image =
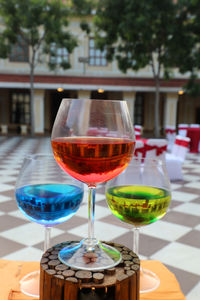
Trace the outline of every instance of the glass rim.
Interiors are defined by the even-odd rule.
[[[117,103],[122,102],[120,103],[124,102],[128,102],[124,99],[116,100],[117,99],[111,100],[113,99],[97,99],[81,98],[62,98],[61,102],[66,100],[69,101],[90,101],[105,102],[115,102]]]

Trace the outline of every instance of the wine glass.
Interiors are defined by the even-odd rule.
[[[71,267],[86,270],[96,270],[110,268],[118,264],[121,259],[121,255],[115,248],[108,245],[97,240],[94,235],[95,196],[95,191],[97,183],[102,183],[116,176],[126,168],[133,155],[135,142],[134,131],[127,107],[126,101],[108,100],[80,99],[63,99],[59,108],[53,127],[51,140],[54,156],[60,166],[68,173],[72,176],[88,185],[88,237],[78,242],[74,242],[61,250],[58,256],[61,261]]]
[[[27,155],[24,159],[22,166],[17,179],[15,193],[17,203],[19,208],[28,219],[34,222],[44,225],[45,229],[44,252],[50,247],[50,232],[51,226],[64,222],[73,216],[78,209],[82,201],[84,192],[84,186],[81,182],[66,174],[57,164],[52,154],[37,154],[33,155]],[[39,299],[39,277],[40,273],[39,270],[28,274],[20,280],[20,288],[23,293],[29,296],[38,297]]]
[[[164,161],[155,159],[145,158],[140,159],[138,158],[133,158],[127,169],[123,171],[120,175],[106,183],[106,198],[108,206],[113,214],[118,218],[123,221],[134,225],[133,251],[138,255],[139,235],[139,228],[152,223],[162,218],[166,213],[170,203],[171,199],[170,184]],[[156,274],[149,270],[140,268],[140,292],[147,292],[155,290],[159,286],[160,281]]]

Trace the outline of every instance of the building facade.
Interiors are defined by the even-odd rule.
[[[142,125],[145,133],[152,136],[154,129],[155,83],[149,66],[137,72],[131,71],[124,74],[118,69],[116,60],[109,64],[105,58],[105,53],[95,48],[94,39],[81,31],[78,20],[73,20],[70,25],[72,31],[77,37],[79,41],[79,45],[70,56],[65,49],[58,49],[56,59],[58,60],[64,57],[70,61],[71,68],[67,70],[56,69],[55,71],[50,71],[47,66],[47,61],[51,57],[45,57],[44,62],[36,67],[34,83],[35,91],[34,99],[35,133],[39,135],[48,134],[51,132],[54,120],[62,98],[77,98],[106,99],[127,100],[133,124],[137,124]],[[30,103],[30,88],[29,65],[27,61],[29,53],[29,49],[19,41],[18,46],[14,46],[8,59],[0,59],[0,121],[2,133],[15,134],[27,133],[30,128],[30,116],[31,112]],[[161,80],[160,97],[160,129],[161,135],[164,131],[164,127],[168,125],[175,126],[179,123],[200,123],[200,98],[191,98],[185,94],[179,94],[187,80],[187,76],[180,75],[174,70],[174,79],[167,81]]]

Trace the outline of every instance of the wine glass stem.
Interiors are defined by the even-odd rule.
[[[95,196],[96,186],[92,185],[90,185],[88,186],[89,190],[88,207],[88,243],[92,245],[93,244],[94,236],[94,225],[95,207]]]
[[[48,251],[46,250],[50,248],[50,239],[51,231],[51,227],[45,226],[45,232],[44,247],[44,252]]]
[[[138,256],[139,254],[139,229],[138,227],[134,227],[133,242],[133,252],[137,254]]]
[[[133,252],[139,256],[139,232],[140,234],[139,229],[138,227],[134,227],[133,233],[134,231],[133,238]],[[143,272],[143,270],[141,266],[140,267],[140,276],[142,276]]]

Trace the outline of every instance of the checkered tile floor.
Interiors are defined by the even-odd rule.
[[[159,260],[165,264],[176,276],[180,284],[182,290],[188,300],[200,300],[200,154],[188,154],[183,166],[184,177],[184,181],[172,182],[172,201],[169,211],[163,219],[142,229],[140,236],[140,252],[141,258],[145,258]],[[50,139],[46,137],[38,138],[8,137],[0,136],[0,258],[15,260],[39,260],[42,253],[44,237],[44,233],[41,229],[41,225],[29,222],[27,218],[19,211],[15,200],[14,191],[15,181],[25,154],[38,152],[42,153],[51,151],[50,143]],[[99,186],[97,190],[95,230],[95,234],[98,239],[111,240],[124,244],[132,248],[133,233],[130,225],[123,223],[112,215],[106,205],[103,186]],[[68,221],[52,228],[52,237],[51,241],[52,245],[65,240],[81,239],[83,237],[87,236],[87,191],[83,203],[75,216]]]

